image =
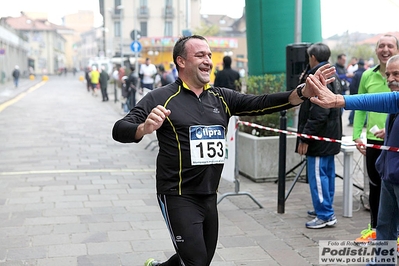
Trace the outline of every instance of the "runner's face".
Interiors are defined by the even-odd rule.
[[[396,62],[389,63],[387,66],[386,70],[386,74],[387,78],[388,86],[391,90],[392,91],[399,91],[399,61],[394,61]]]
[[[208,43],[206,41],[198,39],[189,39],[186,44],[186,55],[184,67],[187,75],[195,83],[202,86],[210,82],[210,75],[213,65],[212,59],[212,54],[209,47]]]
[[[381,64],[386,64],[389,58],[398,53],[398,48],[396,43],[396,39],[393,37],[386,36],[381,38],[376,49],[376,54]]]

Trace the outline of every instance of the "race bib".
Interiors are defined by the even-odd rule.
[[[212,126],[191,126],[189,129],[190,141],[190,145],[191,165],[197,165],[222,164],[224,163],[225,155],[225,127],[218,125]]]

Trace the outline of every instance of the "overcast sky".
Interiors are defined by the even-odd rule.
[[[399,31],[399,21],[398,17],[399,11],[399,0],[321,0],[322,32],[323,38],[329,37],[335,34],[341,34],[346,31],[353,32],[357,31],[367,33],[383,33],[391,31]],[[47,0],[12,0],[10,1],[2,0],[3,4],[0,8],[0,16],[18,16],[21,8],[26,11],[40,11],[49,13],[49,20],[55,23],[61,23],[60,18],[66,14],[75,13],[79,10],[92,10],[98,14],[98,0],[69,0],[65,1]],[[225,14],[234,17],[240,17],[246,0],[201,0],[203,5],[200,13],[217,14]],[[101,25],[101,16],[97,16],[97,24]]]

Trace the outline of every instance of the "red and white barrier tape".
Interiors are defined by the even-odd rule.
[[[284,130],[273,128],[263,126],[253,123],[238,120],[237,123],[240,124],[251,127],[275,132],[290,135],[295,135],[299,137],[303,137],[309,139],[319,140],[323,141],[341,143],[342,145],[349,146],[361,146],[373,148],[383,150],[387,150],[397,152],[399,152],[399,148],[395,147],[381,145],[371,144],[346,143],[342,142],[342,140],[339,140],[330,138],[311,135],[300,133]]]

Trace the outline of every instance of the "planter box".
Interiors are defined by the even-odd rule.
[[[258,137],[242,132],[238,132],[238,142],[237,153],[238,165],[240,174],[250,179],[255,182],[259,182],[274,181],[278,179],[279,155],[279,136],[263,137]],[[289,135],[287,138],[286,165],[286,172],[294,167],[302,161],[303,157],[296,153],[295,154],[296,136]],[[305,176],[305,169],[301,174]],[[295,172],[291,174],[295,177]]]

